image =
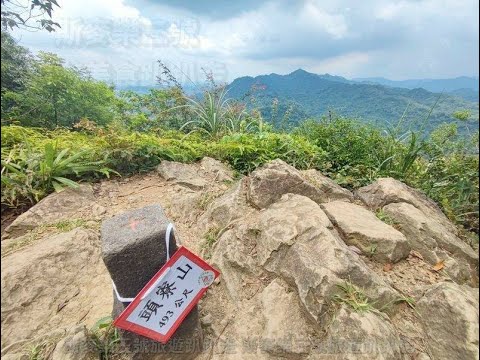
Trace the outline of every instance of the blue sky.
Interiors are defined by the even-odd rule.
[[[423,78],[445,78],[465,75],[478,77],[479,47],[478,0],[434,0],[386,1],[374,0],[352,1],[328,0],[228,1],[224,0],[210,1],[85,0],[81,1],[59,1],[61,8],[55,11],[54,18],[63,28],[55,33],[14,31],[13,36],[34,52],[41,50],[58,53],[71,64],[88,67],[96,78],[119,84],[152,85],[159,70],[156,61],[160,59],[171,67],[174,73],[181,79],[188,77],[195,81],[202,79],[202,68],[209,69],[219,81],[230,81],[239,76],[275,73],[286,74],[298,68],[317,73],[327,73],[344,76],[348,78],[380,76],[392,79]]]

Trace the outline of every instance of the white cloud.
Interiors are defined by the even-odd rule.
[[[90,66],[94,73],[115,73],[111,80],[155,82],[156,59],[162,59],[195,79],[201,76],[201,67],[212,67],[222,78],[231,80],[239,76],[274,72],[288,73],[298,68],[353,77],[382,76],[394,78],[429,77],[445,77],[463,75],[478,75],[478,2],[474,0],[403,0],[399,1],[367,0],[355,3],[345,0],[321,0],[248,2],[241,12],[236,4],[229,10],[225,2],[217,12],[210,13],[204,9],[198,13],[198,4],[186,2],[180,9],[172,1],[168,7],[147,0],[108,0],[102,1],[87,0],[83,1],[64,1],[54,13],[54,20],[61,22],[62,29],[53,35],[46,32],[30,33],[15,31],[14,35],[34,51],[43,50],[55,52],[64,57],[71,63]],[[221,16],[223,10],[229,16]]]

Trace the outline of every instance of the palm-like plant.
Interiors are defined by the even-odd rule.
[[[195,119],[187,122],[181,127],[181,130],[189,126],[193,126],[193,131],[200,131],[205,133],[210,137],[215,138],[222,134],[225,129],[227,119],[226,115],[228,111],[228,104],[230,99],[226,98],[227,91],[224,88],[219,91],[206,91],[204,100],[202,103],[191,98],[187,98],[188,104],[186,105],[193,113],[196,117]]]

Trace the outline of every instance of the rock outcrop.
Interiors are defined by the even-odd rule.
[[[461,286],[454,283],[440,283],[426,289],[423,295],[417,303],[417,310],[422,318],[420,318],[427,336],[428,347],[434,359],[478,359],[479,353],[479,294],[478,289],[474,289],[468,286]]]
[[[365,254],[369,254],[375,259],[381,262],[389,262],[394,263],[407,257],[411,249],[410,245],[405,237],[402,233],[378,219],[373,213],[358,205],[341,201],[335,201],[322,205],[322,208],[333,223],[342,234],[346,243],[358,247]]]
[[[105,303],[111,305],[111,284],[100,256],[100,243],[98,234],[92,230],[76,229],[69,232],[51,236],[38,241],[8,256],[1,264],[2,304],[1,308],[2,328],[2,348],[17,341],[34,338],[41,334],[60,329],[68,329],[84,318],[98,319],[105,315],[99,311]]]
[[[341,188],[333,182],[328,180],[320,174],[315,171],[310,171],[302,173],[281,160],[275,160],[266,164],[253,172],[250,176],[250,183],[248,195],[249,202],[259,209],[265,208],[279,199],[284,193],[291,193],[305,196],[318,203],[322,203],[337,199],[343,199],[350,200],[352,197],[348,191]]]
[[[194,165],[163,161],[155,173],[95,184],[95,194],[90,186],[50,195],[12,223],[2,244],[2,358],[15,359],[35,344],[56,343],[52,358],[90,358],[92,348],[76,351],[88,341],[83,325],[90,327],[98,320],[109,314],[112,308],[112,288],[108,274],[100,258],[99,221],[129,210],[159,203],[175,224],[177,239],[197,254],[203,254],[222,274],[198,305],[198,314],[205,339],[204,350],[196,359],[248,359],[256,360],[291,359],[306,360],[329,359],[478,359],[478,279],[474,273],[478,266],[478,254],[461,240],[455,227],[432,201],[419,192],[393,179],[381,179],[352,193],[342,188],[316,170],[300,171],[277,159],[234,182],[233,171],[216,160],[206,158]],[[48,229],[41,225],[79,218],[83,219],[75,230]],[[379,209],[384,217],[382,222],[375,214]],[[123,351],[123,358],[133,358]]]
[[[329,327],[327,335],[320,345],[318,352],[326,357],[336,358],[340,355],[342,359],[374,359],[395,360],[405,358],[406,352],[405,345],[389,319],[380,313],[367,312],[363,313],[359,313],[346,306],[342,306],[335,316]],[[312,355],[311,359],[316,359]]]
[[[431,265],[442,263],[446,272],[457,282],[462,283],[478,284],[478,254],[468,245],[457,236],[457,230],[441,211],[435,203],[419,192],[394,179],[386,178],[380,179],[366,187],[359,189],[356,194],[367,206],[373,209],[383,209],[385,213],[391,217],[400,231],[405,235],[412,249],[419,252]]]
[[[8,238],[15,238],[25,234],[29,231],[41,226],[80,217],[85,213],[95,216],[100,216],[105,213],[105,208],[95,203],[95,198],[92,186],[84,184],[76,188],[68,188],[63,191],[54,193],[43,199],[37,204],[16,218],[5,230],[2,240]]]
[[[168,181],[171,181],[179,185],[184,186],[196,191],[201,190],[208,186],[212,181],[228,182],[233,180],[233,173],[230,169],[220,162],[212,158],[204,157],[199,164],[187,164],[164,160],[160,164],[157,168],[157,171],[161,177]]]

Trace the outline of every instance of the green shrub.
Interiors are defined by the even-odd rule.
[[[14,125],[2,127],[2,205],[12,207],[33,204],[60,185],[74,181],[95,179],[108,175],[108,168],[124,175],[153,170],[162,160],[192,162],[208,156],[227,162],[239,173],[247,174],[266,162],[279,158],[299,169],[316,168],[344,186],[354,188],[368,184],[380,177],[391,176],[423,191],[440,205],[448,217],[468,230],[478,232],[478,166],[478,133],[467,139],[458,137],[456,127],[450,125],[441,127],[428,138],[420,137],[418,133],[407,133],[402,136],[384,133],[372,126],[345,119],[337,119],[330,121],[308,122],[290,134],[269,132],[239,133],[224,136],[218,139],[210,139],[198,133],[187,136],[181,132],[173,130],[155,130],[148,133],[131,132],[115,124],[105,128],[98,128],[89,123],[81,132],[58,128],[50,131],[36,128],[26,128]],[[72,157],[73,161],[66,164],[62,161]],[[54,160],[63,153],[55,166]]]
[[[208,150],[208,155],[217,159],[228,162],[235,170],[245,174],[251,172],[259,166],[271,160],[279,158],[299,169],[315,168],[321,167],[325,157],[325,153],[317,146],[300,136],[284,134],[270,133],[260,133],[256,134],[237,134],[225,136],[219,141],[211,144]]]

